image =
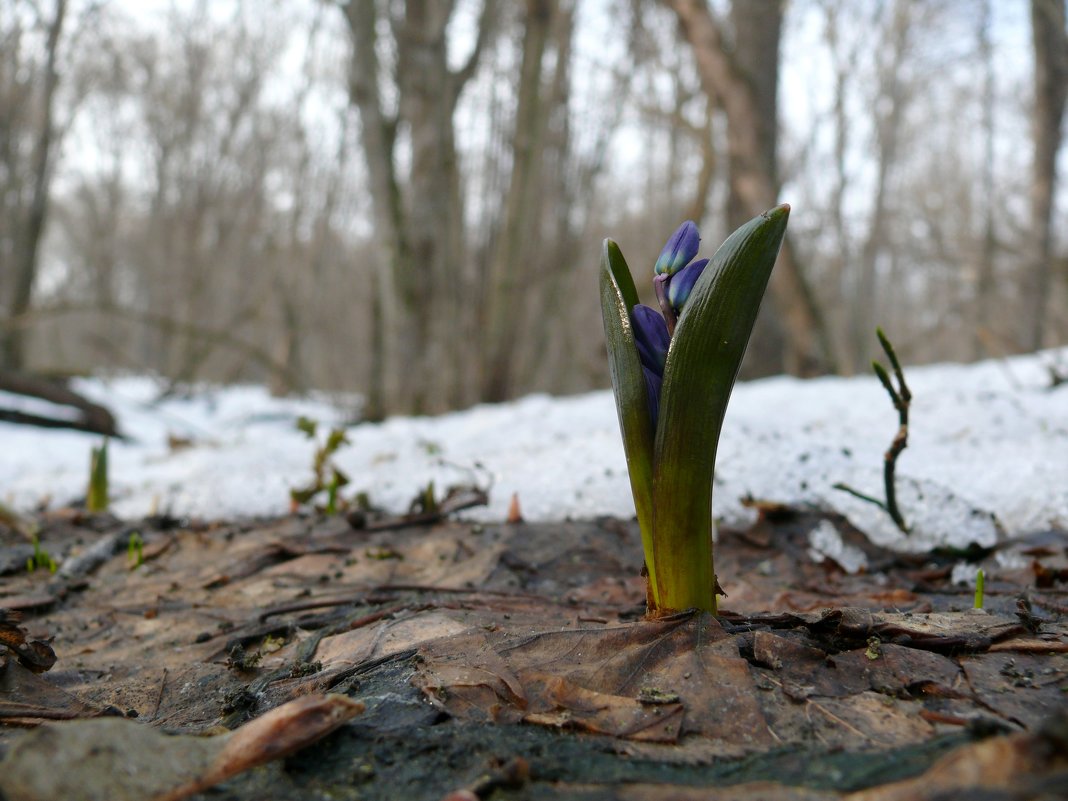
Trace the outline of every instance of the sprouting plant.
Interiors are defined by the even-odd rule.
[[[32,573],[39,569],[46,569],[51,573],[55,573],[57,569],[57,565],[55,561],[47,551],[41,547],[38,534],[32,534],[33,553],[27,560],[26,566],[28,572]]]
[[[144,563],[143,552],[144,543],[143,539],[138,531],[132,531],[129,536],[127,550],[128,563],[130,564],[131,569],[137,569]]]
[[[89,479],[86,503],[87,510],[91,513],[101,513],[107,511],[109,502],[108,495],[108,441],[106,437],[100,447],[91,449]]]
[[[716,612],[716,583],[713,559],[712,481],[719,436],[729,397],[787,226],[789,206],[783,204],[751,220],[732,234],[710,260],[695,261],[700,239],[695,223],[685,222],[670,239],[656,262],[653,281],[660,312],[639,304],[637,290],[617,243],[607,238],[603,247],[600,283],[601,303],[614,391],[649,579],[648,601],[650,614],[695,608]]]
[[[409,506],[409,513],[415,514],[419,513],[432,514],[436,513],[439,509],[439,501],[436,493],[434,481],[430,480],[425,487],[421,488],[413,499]]]
[[[984,596],[985,574],[982,568],[978,568],[976,576],[976,584],[974,598],[974,609],[982,609],[984,604]]]
[[[910,530],[898,506],[896,492],[896,462],[902,451],[907,447],[908,439],[909,412],[912,395],[907,384],[898,358],[892,344],[881,328],[876,328],[876,335],[889,361],[898,385],[896,389],[886,368],[878,361],[872,361],[873,370],[890,397],[891,401],[899,416],[899,427],[884,457],[884,484],[885,502],[859,491],[844,483],[837,483],[832,486],[885,510],[902,533],[908,534]]]
[[[331,457],[348,441],[343,428],[333,428],[322,443],[316,448],[313,458],[313,481],[302,488],[290,489],[291,500],[295,506],[309,504],[319,493],[326,492],[326,505],[324,511],[328,514],[335,514],[338,510],[339,489],[349,482],[348,477],[332,462]],[[297,428],[311,440],[317,439],[318,422],[302,416],[297,420]]]

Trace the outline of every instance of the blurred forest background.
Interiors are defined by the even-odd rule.
[[[747,356],[745,375],[867,371],[877,323],[888,329],[906,363],[994,356],[1068,342],[1068,242],[1064,193],[1056,183],[1068,71],[1065,0],[389,0],[0,0],[0,370],[57,373],[121,370],[159,374],[175,388],[197,381],[265,381],[279,393],[317,388],[362,392],[368,414],[434,412],[536,391],[573,392],[608,385],[596,281],[601,238],[619,240],[641,285],[667,235],[685,218],[700,223],[707,256],[733,227],[782,199],[794,207],[789,235]]]

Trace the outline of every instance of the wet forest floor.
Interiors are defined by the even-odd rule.
[[[84,797],[254,799],[611,799],[1060,798],[1068,794],[1068,533],[1044,531],[996,550],[903,556],[876,548],[842,519],[789,509],[766,509],[754,527],[720,532],[716,569],[727,595],[718,617],[690,613],[645,621],[640,539],[635,523],[611,519],[553,524],[351,525],[341,516],[207,523],[161,518],[132,522],[60,512],[41,519],[40,543],[60,569],[26,571],[34,550],[21,535],[0,527],[0,736],[0,790],[9,800],[51,797],[61,774]],[[323,692],[359,700],[312,745],[278,759],[270,746],[212,789],[181,790],[184,748],[211,749],[228,737],[186,737],[237,730],[271,710]],[[866,571],[851,575],[831,559],[813,561],[809,534],[828,524],[868,561]],[[973,590],[951,583],[952,568],[966,558],[989,571],[982,610],[973,609]],[[65,736],[86,719],[108,724],[83,730],[90,746]]]

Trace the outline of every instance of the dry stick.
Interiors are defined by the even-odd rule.
[[[832,487],[846,492],[860,499],[880,507],[888,513],[900,531],[908,535],[909,529],[899,509],[896,496],[896,461],[903,450],[907,447],[908,437],[909,410],[912,395],[907,385],[899,360],[891,343],[881,328],[877,328],[876,333],[880,343],[890,363],[898,383],[899,389],[895,389],[886,368],[877,361],[873,361],[872,366],[877,377],[889,395],[899,415],[899,428],[884,456],[884,484],[885,502],[863,493],[843,483],[836,483]]]

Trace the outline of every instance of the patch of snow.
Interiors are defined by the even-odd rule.
[[[854,574],[868,567],[868,561],[866,555],[859,548],[845,543],[838,531],[829,520],[821,520],[809,533],[809,554],[813,561],[819,563],[829,558],[848,573]]]
[[[977,566],[973,563],[962,561],[954,565],[950,577],[952,585],[975,588],[977,584],[978,572]],[[984,578],[990,578],[989,574],[986,574]]]
[[[746,496],[839,512],[881,546],[920,551],[936,546],[990,545],[1003,537],[1068,526],[1068,384],[1050,390],[1046,365],[1068,355],[1067,349],[968,365],[947,364],[906,369],[913,393],[909,445],[897,462],[899,504],[911,533],[901,534],[883,510],[833,487],[840,482],[881,499],[883,455],[897,428],[897,414],[875,377],[800,379],[778,377],[736,385],[719,446],[714,506],[718,521],[736,525],[752,521],[754,513],[741,502]],[[518,493],[524,518],[535,522],[634,513],[612,395],[602,391],[559,399],[538,395],[435,417],[398,418],[347,427],[349,444],[336,453],[335,462],[352,479],[344,494],[366,491],[374,503],[394,512],[406,511],[411,500],[432,479],[439,491],[457,482],[490,485],[490,505],[466,514],[471,520],[502,521],[513,493]],[[156,511],[211,518],[285,513],[290,489],[308,482],[315,445],[294,427],[300,415],[318,420],[323,427],[345,424],[358,404],[350,398],[340,405],[328,398],[274,398],[262,387],[205,388],[188,396],[154,402],[160,387],[149,378],[83,380],[76,388],[112,409],[131,442],[112,442],[110,460],[113,511],[128,518]],[[63,505],[84,495],[91,449],[100,439],[83,433],[0,424],[0,497],[22,510],[44,502]],[[170,448],[170,436],[191,440],[189,447]]]

